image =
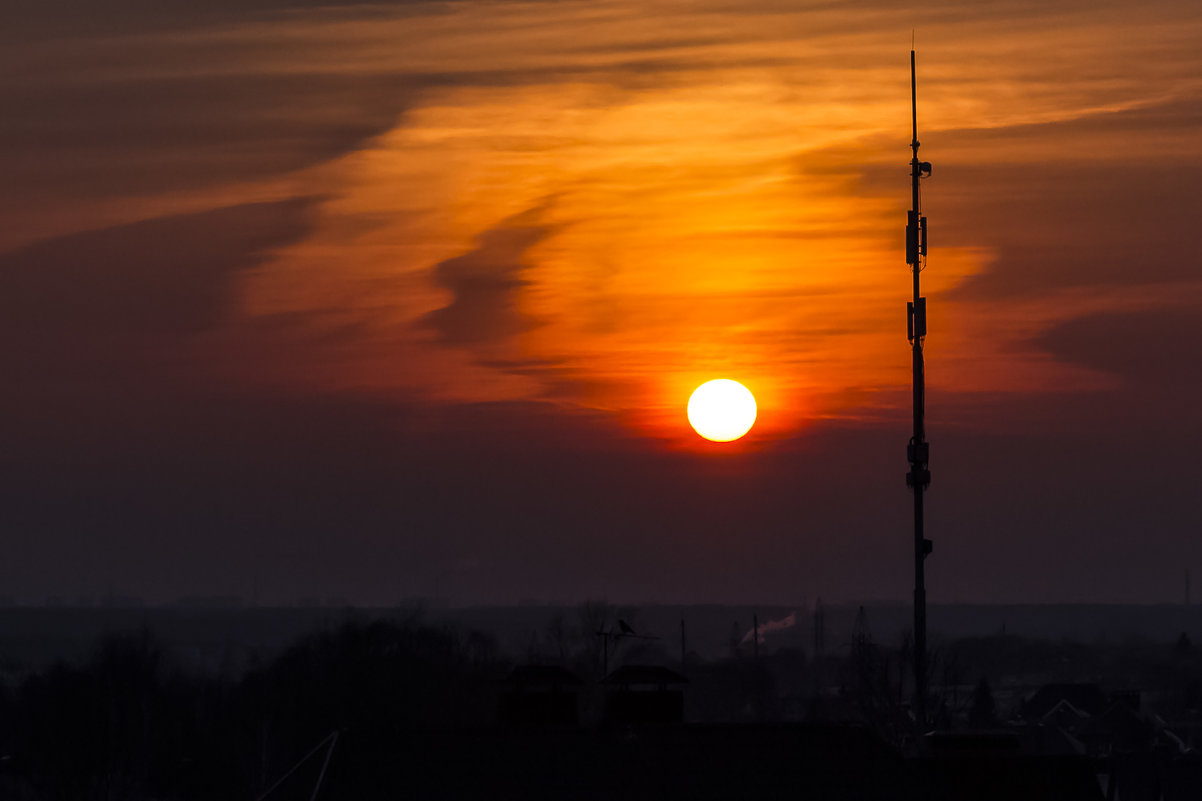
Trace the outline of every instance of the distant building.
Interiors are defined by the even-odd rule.
[[[538,665],[517,666],[505,681],[500,700],[500,718],[503,723],[518,726],[574,725],[579,722],[580,692],[582,682],[576,675],[561,667]]]
[[[1139,692],[1131,690],[1118,691],[1109,697],[1095,684],[1051,684],[1041,687],[1023,706],[1023,716],[1041,729],[1057,728],[1081,744],[1094,763],[1098,782],[1107,798],[1128,801],[1141,799],[1173,801],[1202,798],[1202,766],[1193,750],[1158,717],[1143,709]]]
[[[922,738],[920,754],[909,761],[918,798],[934,801],[969,799],[976,801],[1010,801],[1014,799],[1055,799],[1059,801],[1103,801],[1104,796],[1092,762],[1084,756],[1082,745],[1054,726],[1029,724],[970,730],[930,732]],[[1072,710],[1072,705],[1061,697],[1050,714]]]
[[[684,696],[682,686],[689,682],[685,677],[665,667],[629,665],[618,668],[602,680],[606,688],[605,709],[606,722],[619,723],[680,723],[683,719]]]
[[[1089,683],[1055,683],[1042,686],[1022,706],[1022,717],[1030,722],[1039,722],[1063,702],[1067,702],[1074,710],[1087,716],[1100,715],[1109,705],[1107,696],[1098,685]]]

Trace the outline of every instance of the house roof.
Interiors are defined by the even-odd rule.
[[[1125,704],[1118,703],[1113,705],[1103,713],[1083,725],[1079,736],[1088,741],[1108,743],[1121,748],[1133,750],[1149,746],[1158,728],[1150,717],[1134,710]]]
[[[676,672],[661,666],[637,665],[625,665],[615,670],[605,677],[603,683],[609,685],[655,685],[660,686],[686,684],[688,679]]]
[[[1108,701],[1106,695],[1098,685],[1090,683],[1053,683],[1042,686],[1024,705],[1023,714],[1029,720],[1038,720],[1042,718],[1062,701],[1067,701],[1077,710],[1091,716],[1099,715],[1108,707]]]
[[[1061,699],[1046,713],[1038,719],[1037,723],[1052,724],[1068,730],[1074,730],[1081,725],[1083,721],[1087,720],[1090,716],[1078,709],[1066,699]]]
[[[535,687],[558,687],[581,686],[582,680],[577,676],[563,667],[550,665],[521,665],[514,668],[505,682],[512,686]]]
[[[1019,734],[1014,730],[1000,729],[987,729],[948,731],[938,730],[927,733],[923,738],[926,749],[934,753],[994,754],[1003,753],[1017,753],[1021,750],[1022,744]]]
[[[628,730],[584,727],[515,731],[504,729],[435,729],[385,733],[351,730],[340,740],[321,791],[331,797],[370,798],[407,796],[432,799],[493,798],[529,801],[597,801],[618,798],[628,801],[795,801],[800,798],[839,801],[1009,801],[1016,799],[1054,799],[1058,801],[1104,801],[1091,763],[1084,758],[980,754],[905,759],[866,727],[831,724],[679,725],[641,730],[633,739]]]

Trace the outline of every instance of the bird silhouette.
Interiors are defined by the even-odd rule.
[[[632,627],[622,619],[618,619],[618,623],[619,629],[621,634],[634,636],[636,634]]]

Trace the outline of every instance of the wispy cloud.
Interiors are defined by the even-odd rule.
[[[453,293],[449,304],[426,315],[422,322],[437,333],[441,342],[451,345],[498,346],[507,339],[530,328],[535,322],[523,314],[517,305],[522,289],[528,283],[520,276],[527,266],[523,261],[528,250],[551,233],[546,226],[539,224],[541,209],[535,208],[505,220],[479,236],[477,246],[469,252],[440,262],[433,269],[433,276],[436,283]]]

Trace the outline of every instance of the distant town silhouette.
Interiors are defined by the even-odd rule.
[[[1202,611],[1191,607],[1014,607],[1003,624],[987,634],[936,635],[930,655],[932,727],[917,727],[908,698],[913,661],[904,608],[869,608],[831,605],[760,615],[728,607],[641,608],[594,602],[575,607],[463,610],[462,618],[492,619],[491,633],[464,627],[453,611],[171,607],[0,610],[0,640],[9,690],[0,700],[0,797],[19,799],[397,798],[698,799],[818,797],[832,799],[1193,799],[1202,791],[1202,653],[1184,629],[1197,630]],[[1040,620],[1088,637],[1024,635],[1025,623]],[[932,621],[964,626],[974,611],[932,608]],[[1152,637],[1128,627],[1142,620],[1153,633],[1175,624],[1184,628],[1175,637]],[[52,657],[92,641],[69,663]],[[720,621],[742,611],[723,639]]]

